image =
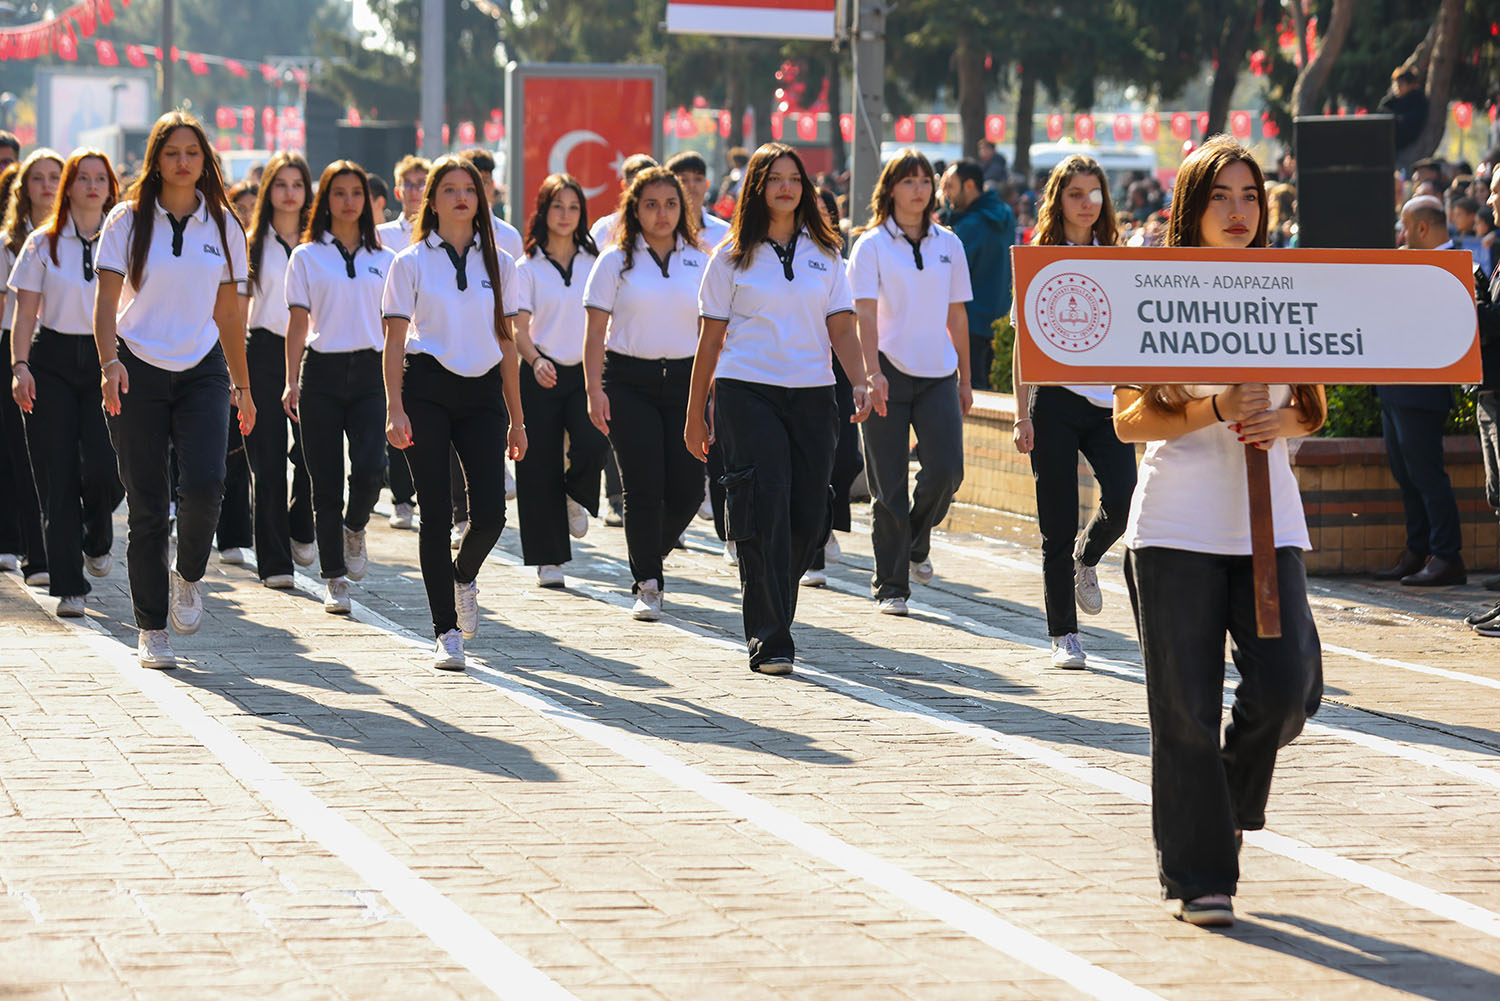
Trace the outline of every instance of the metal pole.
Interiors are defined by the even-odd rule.
[[[160,62],[162,90],[162,113],[170,112],[175,107],[173,92],[173,70],[174,64],[171,53],[173,43],[174,0],[162,0],[162,51],[163,57]]]
[[[434,158],[443,152],[442,129],[445,109],[444,0],[423,0],[422,9],[421,72],[421,94],[420,105],[423,134],[422,153],[425,157]]]
[[[883,134],[884,100],[885,24],[886,0],[854,0],[857,4],[853,29],[854,124],[851,166],[850,209],[852,222],[857,226],[868,222],[869,204],[881,166],[880,145]]]

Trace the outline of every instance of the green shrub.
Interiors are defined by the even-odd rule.
[[[1015,331],[1009,314],[996,320],[992,323],[994,357],[992,362],[990,374],[990,386],[993,391],[1011,394],[1014,390],[1012,376],[1012,356],[1015,338]]]
[[[1382,437],[1382,431],[1379,402],[1373,387],[1356,385],[1336,385],[1327,387],[1328,405],[1328,420],[1318,434],[1323,437]],[[1472,394],[1458,390],[1454,395],[1454,407],[1449,413],[1445,431],[1451,435],[1476,434],[1475,402]]]

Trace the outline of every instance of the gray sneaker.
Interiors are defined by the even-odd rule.
[[[1075,596],[1079,610],[1090,615],[1099,614],[1102,610],[1103,602],[1102,593],[1098,583],[1096,568],[1084,564],[1081,560],[1074,558]]]
[[[84,556],[85,570],[92,576],[99,578],[107,576],[112,568],[112,555],[107,552],[99,556]]]
[[[389,519],[389,524],[392,529],[408,530],[413,528],[415,511],[414,505],[407,503],[396,503],[392,514]]]
[[[169,608],[169,619],[173,630],[182,635],[190,635],[197,632],[201,626],[202,608],[201,581],[187,582],[177,570],[173,569],[170,576],[171,594]]]
[[[56,613],[60,618],[81,618],[85,616],[85,597],[81,595],[62,596],[58,602]]]
[[[291,544],[291,549],[294,562],[299,566],[306,567],[311,566],[317,559],[316,542],[301,542],[293,540]]]
[[[919,561],[911,561],[910,566],[910,576],[912,580],[922,584],[929,584],[934,576],[934,569],[930,559]]]
[[[638,582],[636,600],[632,608],[631,613],[633,618],[640,621],[658,621],[662,613],[662,594],[657,582],[654,580],[646,582]]]
[[[359,581],[365,576],[368,563],[365,530],[353,531],[345,527],[343,531],[344,551],[347,578],[354,581]]]

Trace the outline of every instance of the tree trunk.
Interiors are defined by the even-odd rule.
[[[1338,58],[1352,22],[1355,4],[1353,0],[1334,0],[1327,32],[1320,49],[1300,70],[1292,94],[1292,108],[1295,116],[1309,116],[1319,114],[1321,109],[1320,94],[1334,64]]]
[[[1244,63],[1254,25],[1255,11],[1252,4],[1249,9],[1237,9],[1231,13],[1219,36],[1216,66],[1210,92],[1207,125],[1203,133],[1203,138],[1225,131],[1230,109],[1230,105],[1241,67]]]
[[[835,173],[841,173],[848,168],[848,155],[840,123],[843,106],[842,92],[843,86],[843,60],[833,56],[825,65],[828,73],[828,107],[830,119],[830,146]]]
[[[1033,119],[1035,107],[1037,77],[1027,64],[1022,63],[1014,135],[1015,151],[1011,170],[1030,181],[1031,168],[1029,154],[1029,149],[1033,139]]]
[[[977,143],[985,134],[986,101],[988,86],[984,66],[985,54],[967,32],[959,42],[956,55],[957,71],[957,97],[963,157],[977,158]]]
[[[1399,69],[1412,71],[1425,80],[1434,44],[1436,40],[1437,24],[1436,19],[1429,30],[1413,52]]]
[[[1435,36],[1431,52],[1426,84],[1426,94],[1429,104],[1427,121],[1417,139],[1407,149],[1397,151],[1397,163],[1406,164],[1432,155],[1441,140],[1447,121],[1447,110],[1452,78],[1456,63],[1463,25],[1464,0],[1443,0],[1435,25]]]

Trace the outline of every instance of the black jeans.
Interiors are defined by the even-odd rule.
[[[1265,826],[1265,810],[1278,750],[1295,738],[1318,708],[1322,697],[1321,645],[1307,600],[1305,571],[1300,550],[1289,547],[1276,550],[1283,637],[1263,640],[1256,635],[1251,557],[1225,556],[1154,547],[1127,551],[1125,568],[1145,668],[1151,733],[1153,830],[1164,897],[1189,900],[1206,894],[1235,894],[1239,872],[1234,830],[1259,830]],[[1236,690],[1229,724],[1221,737],[1225,634],[1241,681]]]
[[[1491,507],[1500,512],[1500,395],[1494,390],[1481,390],[1476,396],[1476,418],[1485,474],[1485,491],[1487,500]]]
[[[304,452],[312,488],[312,503],[321,574],[325,580],[346,575],[343,530],[361,531],[366,527],[384,481],[385,447],[385,409],[381,352],[370,349],[341,353],[305,352],[301,363],[299,412]],[[344,493],[344,442],[347,437],[349,460],[347,510]]]
[[[1419,556],[1429,555],[1450,560],[1458,557],[1461,549],[1460,521],[1455,494],[1444,466],[1443,449],[1443,431],[1446,421],[1446,412],[1381,403],[1382,426],[1389,467],[1401,491],[1406,525],[1406,549]]]
[[[1043,555],[1044,594],[1049,636],[1057,637],[1078,631],[1073,569],[1075,552],[1086,566],[1095,566],[1125,531],[1137,474],[1135,446],[1120,442],[1114,430],[1111,412],[1060,386],[1036,387],[1030,403],[1035,442],[1030,458],[1033,475]],[[1080,452],[1092,468],[1100,488],[1100,505],[1084,529],[1082,544],[1077,544],[1079,493],[1078,460]]]
[[[830,487],[836,439],[837,406],[833,386],[796,389],[720,378],[715,389],[715,427],[725,461],[726,529],[728,538],[738,545],[744,628],[751,667],[770,659],[794,659],[795,646],[791,633],[798,597],[798,581],[828,537],[830,518]]]
[[[236,413],[231,402],[227,427],[225,491],[216,532],[217,547],[220,552],[232,548],[249,548],[254,544],[251,493],[252,478],[246,443],[239,429]]]
[[[313,542],[315,535],[310,482],[302,452],[301,426],[285,417],[281,398],[285,383],[285,339],[266,329],[257,327],[248,333],[247,352],[251,391],[257,414],[255,426],[246,442],[246,452],[253,474],[253,530],[259,577],[294,573],[290,542]],[[288,490],[287,463],[290,458],[292,469],[290,496]]]
[[[862,424],[865,455],[873,498],[872,536],[876,564],[871,588],[876,599],[905,598],[910,596],[909,563],[928,559],[931,531],[945,516],[963,477],[963,421],[956,374],[935,378],[912,377],[901,372],[881,354],[881,368],[889,383],[886,417],[873,414]],[[915,430],[920,463],[914,496],[908,493],[909,444],[911,431]]]
[[[601,382],[610,405],[610,438],[619,464],[624,500],[624,528],[633,582],[657,581],[664,590],[662,562],[692,520],[703,498],[703,466],[687,452],[683,439],[693,359],[643,359],[607,351]]]
[[[970,372],[971,388],[978,390],[991,390],[991,373],[994,357],[993,339],[987,327],[983,334],[970,333]]]
[[[386,483],[391,492],[393,504],[415,504],[415,489],[411,478],[410,471],[399,450],[387,443],[387,470]]]
[[[6,384],[6,391],[0,394],[0,475],[0,551],[23,556],[22,571],[27,576],[48,570],[39,496],[28,451],[22,414]],[[11,355],[11,332],[5,329],[0,335],[0,353],[9,369]]]
[[[177,569],[187,581],[201,580],[207,566],[224,490],[227,407],[230,383],[223,352],[217,343],[198,363],[183,372],[171,372],[141,360],[121,340],[117,351],[129,377],[129,392],[123,396],[120,415],[106,418],[128,504],[127,564],[135,622],[140,630],[166,629],[169,597],[168,557],[169,507],[173,495],[168,460],[169,444],[177,457]]]
[[[837,441],[831,478],[832,502],[831,530],[849,532],[852,527],[850,491],[855,480],[865,467],[857,427],[849,422],[855,411],[851,382],[835,357],[833,364],[835,379],[835,392],[838,409],[837,422]],[[820,570],[826,567],[824,548],[819,546],[814,555],[811,568]]]
[[[517,507],[523,558],[526,565],[563,564],[571,558],[565,498],[573,499],[593,515],[598,513],[600,482],[608,446],[607,438],[590,422],[582,364],[570,366],[556,365],[557,381],[551,389],[538,385],[530,365],[521,365],[520,387],[527,427],[528,451],[516,468]],[[567,465],[564,469],[564,435],[567,439]]]
[[[509,420],[503,400],[501,371],[498,365],[479,377],[463,377],[450,372],[429,354],[406,355],[402,393],[403,405],[410,421],[413,444],[404,451],[423,514],[419,535],[419,558],[436,637],[458,628],[453,584],[472,582],[503,531],[505,521],[504,454]],[[469,528],[456,557],[450,555],[451,506],[449,452],[457,449],[465,476],[469,500]]]
[[[25,428],[41,497],[51,596],[85,595],[92,590],[83,568],[84,555],[95,557],[109,553],[113,542],[112,514],[125,495],[101,405],[100,372],[95,342],[90,335],[69,335],[40,327],[35,334],[29,358],[37,393],[32,413],[25,417]]]

